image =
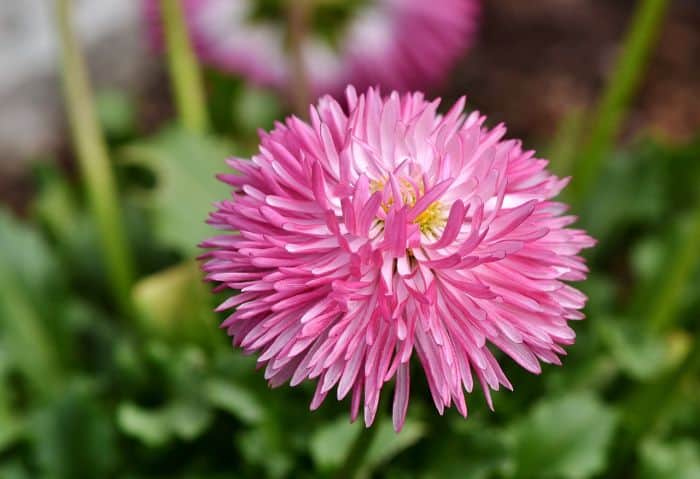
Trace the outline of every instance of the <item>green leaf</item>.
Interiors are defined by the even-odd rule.
[[[666,253],[666,247],[661,240],[652,237],[643,239],[633,246],[630,259],[630,264],[634,271],[635,276],[642,284],[651,280],[660,272],[663,267]]]
[[[147,445],[152,446],[160,446],[170,440],[173,434],[171,427],[167,422],[166,414],[164,414],[160,411],[150,411],[142,408],[132,403],[124,403],[119,406],[117,413],[117,419],[119,427],[124,433],[137,438]]]
[[[196,438],[204,432],[211,423],[213,416],[211,410],[203,404],[180,400],[176,400],[166,406],[158,409],[147,409],[129,402],[124,403],[119,406],[117,413],[117,421],[120,428],[123,432],[140,440],[145,444],[152,447],[161,446],[177,438],[190,441]]]
[[[692,283],[692,278],[700,259],[700,198],[699,194],[692,213],[682,218],[678,238],[673,243],[672,253],[667,258],[654,288],[649,293],[647,301],[642,301],[645,307],[645,318],[652,331],[659,332],[671,327],[681,319],[678,313],[682,310],[688,296],[686,292]],[[690,295],[693,299],[696,295],[694,291]]]
[[[559,398],[542,401],[533,408],[527,417],[510,426],[514,449],[515,471],[514,477],[521,479],[530,478],[554,478],[581,479],[591,477],[603,471],[606,463],[607,450],[610,445],[617,420],[616,414],[610,408],[589,393],[578,393]]]
[[[607,345],[610,352],[622,370],[634,378],[642,380],[649,380],[662,372],[671,364],[671,354],[663,337],[657,334],[652,334],[646,327],[640,327],[639,322],[610,316],[598,317],[594,324],[601,338]]]
[[[24,426],[23,422],[12,409],[12,402],[14,395],[8,384],[6,376],[12,365],[4,344],[0,340],[0,453],[20,439],[24,431]]]
[[[57,164],[49,163],[41,163],[36,165],[35,172],[37,187],[37,191],[32,204],[32,209],[38,220],[48,231],[54,241],[62,246],[66,245],[72,237],[76,234],[76,230],[80,229],[79,218],[80,213],[74,192],[66,175]]]
[[[257,424],[264,418],[264,411],[260,404],[260,401],[249,391],[235,384],[218,379],[211,379],[206,382],[204,386],[204,394],[211,404],[231,414],[247,424]]]
[[[372,426],[378,428],[372,441],[363,459],[363,464],[358,473],[358,477],[371,477],[373,471],[419,441],[426,433],[426,428],[423,423],[407,418],[407,419],[400,433],[396,433],[393,428],[392,421],[383,417],[378,423]]]
[[[63,394],[40,411],[32,425],[32,441],[40,468],[43,472],[42,477],[74,479],[104,477],[111,477],[117,455],[113,426],[108,415],[99,404],[94,389],[84,382],[80,381],[65,387]]]
[[[0,453],[11,446],[23,436],[24,430],[24,423],[15,416],[8,409],[6,404],[0,404]],[[0,390],[0,394],[5,392]]]
[[[55,304],[51,304],[50,299],[59,290],[61,285],[56,264],[47,246],[33,229],[17,222],[6,213],[0,209],[0,323],[7,347],[11,349],[11,354],[15,359],[14,363],[30,381],[35,391],[45,393],[51,390],[58,380],[58,358],[52,342],[49,337],[41,314],[43,305],[45,312],[48,302],[55,310]]]
[[[345,415],[333,421],[325,424],[318,428],[312,435],[309,446],[311,455],[319,470],[330,470],[338,467],[342,465],[350,452],[354,442],[360,433],[363,426],[360,422],[351,423]]]
[[[6,274],[13,276],[14,283],[24,288],[37,292],[54,287],[57,278],[58,266],[48,246],[41,236],[31,226],[22,224],[12,217],[10,213],[0,208],[0,261],[4,266]]]
[[[211,303],[211,295],[203,282],[202,274],[196,262],[190,260],[141,279],[135,284],[132,293],[133,302],[149,330],[161,336],[191,342],[198,340],[202,342],[213,341],[216,333],[216,322]]]
[[[223,161],[233,154],[233,146],[215,138],[200,135],[171,127],[150,140],[125,147],[123,151],[126,162],[150,169],[156,175],[156,186],[149,195],[149,205],[153,209],[156,234],[160,241],[189,257],[195,256],[198,250],[196,245],[213,234],[211,229],[205,222],[215,202],[230,197],[230,189],[215,178],[216,174],[230,170]]]
[[[136,119],[136,115],[134,105],[125,92],[114,90],[106,90],[97,93],[96,98],[96,108],[99,121],[103,128],[104,133],[109,140],[119,140],[129,136],[135,131]]]
[[[292,451],[284,441],[284,435],[288,432],[282,431],[275,422],[265,422],[260,426],[244,432],[238,436],[238,442],[242,455],[248,463],[260,466],[264,469],[266,477],[275,478],[288,477],[293,464],[294,457]]]
[[[280,107],[277,97],[269,91],[244,84],[233,102],[233,115],[236,123],[243,132],[249,134],[256,132],[260,128],[267,129],[273,126],[274,121],[280,118],[281,114]]]
[[[670,146],[647,140],[640,142],[627,150],[610,154],[603,164],[603,170],[586,201],[579,210],[581,217],[580,226],[585,228],[600,241],[596,255],[600,256],[604,251],[619,242],[621,248],[628,249],[626,233],[634,230],[636,240],[639,236],[638,228],[660,227],[663,232],[668,223],[670,213],[686,210],[699,201],[697,184],[700,178],[700,162],[696,161],[700,153],[700,137],[687,145]]]
[[[34,476],[28,472],[26,468],[23,466],[19,460],[16,460],[0,464],[0,477],[4,479],[30,479]]]
[[[649,440],[642,443],[640,448],[641,464],[641,470],[640,479],[672,478],[677,479],[700,479],[700,447],[695,439],[681,439],[666,443],[653,440]]]
[[[429,438],[430,444],[430,453],[425,469],[419,477],[423,479],[462,478],[475,479],[490,479],[494,477],[502,477],[511,465],[506,434],[500,429],[495,428],[487,422],[471,415],[466,422],[461,416],[456,418],[447,434],[434,434]]]
[[[167,413],[172,429],[177,437],[187,441],[191,441],[199,436],[208,428],[212,421],[213,417],[211,410],[201,403],[190,401],[177,401],[168,408]]]
[[[642,145],[629,152],[620,152],[612,155],[604,162],[604,170],[597,181],[590,196],[580,209],[581,217],[580,226],[585,228],[602,243],[597,249],[598,254],[602,254],[602,250],[613,245],[619,235],[632,226],[651,223],[663,217],[667,199],[662,181],[662,166],[659,158],[648,155],[648,146]],[[645,194],[638,194],[641,190]]]

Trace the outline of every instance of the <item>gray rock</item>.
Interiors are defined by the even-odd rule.
[[[63,110],[58,65],[58,47],[53,16],[54,0],[2,0],[0,6],[0,101],[0,175],[24,170],[29,159],[52,152],[67,141],[67,126]],[[143,90],[153,70],[153,58],[149,53],[141,27],[139,0],[75,0],[74,24],[89,61],[90,74],[94,89],[117,88],[135,93]]]

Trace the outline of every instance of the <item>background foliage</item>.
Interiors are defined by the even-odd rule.
[[[474,479],[700,478],[700,356],[698,320],[700,313],[700,140],[672,147],[652,137],[641,137],[619,150],[611,146],[663,16],[663,2],[644,1],[631,27],[627,44],[598,110],[590,111],[551,142],[552,168],[563,174],[582,172],[587,184],[572,187],[569,198],[584,227],[600,242],[589,254],[591,278],[581,285],[590,298],[586,321],[576,324],[578,338],[562,368],[545,366],[542,376],[532,376],[502,357],[516,391],[495,393],[495,412],[490,411],[478,393],[470,397],[467,422],[452,410],[438,417],[422,379],[415,381],[406,426],[398,436],[392,430],[387,403],[383,405],[374,428],[362,435],[362,425],[347,422],[347,404],[328,401],[316,413],[307,411],[314,385],[269,391],[252,358],[231,349],[212,309],[218,300],[202,282],[195,260],[197,243],[211,232],[202,222],[214,201],[226,196],[227,188],[213,180],[228,155],[249,155],[256,143],[256,128],[269,128],[288,108],[271,94],[205,71],[209,102],[206,121],[174,120],[150,137],[137,137],[133,104],[116,92],[96,96],[97,135],[103,130],[116,177],[125,234],[136,272],[126,300],[116,300],[87,185],[57,167],[39,163],[35,169],[37,191],[26,217],[21,219],[4,209],[0,212],[0,478],[197,477],[348,477],[425,478],[466,477]],[[89,110],[92,101],[87,90],[82,93]],[[68,64],[65,83],[70,84],[72,73]]]

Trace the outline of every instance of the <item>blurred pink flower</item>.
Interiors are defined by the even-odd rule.
[[[359,6],[343,29],[337,46],[333,46],[319,35],[309,35],[303,49],[307,70],[315,93],[339,93],[349,83],[361,88],[378,85],[391,89],[406,90],[429,87],[443,81],[454,64],[473,40],[479,11],[479,0],[372,0]],[[286,40],[283,25],[269,19],[251,20],[256,4],[255,0],[184,0],[185,15],[196,50],[202,61],[218,69],[245,76],[258,85],[285,89],[290,82],[291,70],[285,47]],[[144,0],[144,9],[152,41],[157,47],[163,43],[157,0]]]
[[[376,89],[359,96],[351,86],[347,91],[348,114],[330,96],[323,97],[311,111],[310,125],[293,116],[261,136],[260,152],[251,159],[232,159],[227,163],[238,172],[219,176],[233,187],[232,198],[218,203],[209,223],[225,233],[204,242],[207,279],[220,283],[219,290],[241,290],[218,307],[219,311],[236,309],[222,324],[240,348],[261,354],[258,359],[271,386],[318,378],[311,408],[316,409],[334,386],[339,400],[351,393],[352,418],[356,418],[363,402],[365,425],[373,424],[383,384],[395,378],[393,421],[397,431],[403,426],[408,405],[410,359],[415,352],[423,368],[438,412],[453,404],[466,417],[465,391],[472,392],[475,374],[491,408],[490,389],[512,388],[488,344],[500,349],[528,371],[540,373],[540,361],[556,364],[576,335],[566,322],[583,318],[584,295],[564,282],[585,279],[587,269],[578,253],[595,243],[584,231],[568,228],[575,218],[564,214],[568,206],[552,200],[568,182],[547,173],[547,160],[537,159],[516,140],[504,140],[506,127],[484,128],[485,117],[476,112],[463,115],[464,97],[444,115],[437,114],[439,101],[427,102],[421,93],[381,97]]]

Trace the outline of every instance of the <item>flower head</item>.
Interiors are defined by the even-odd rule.
[[[564,282],[584,279],[587,269],[578,253],[595,242],[585,232],[568,227],[576,218],[565,215],[566,205],[552,200],[568,182],[546,172],[547,162],[522,149],[519,140],[504,140],[505,126],[487,129],[479,112],[463,113],[464,97],[443,115],[437,113],[439,101],[427,102],[421,93],[382,97],[375,89],[359,96],[351,86],[347,91],[347,114],[333,98],[323,97],[311,111],[310,125],[294,117],[261,136],[260,152],[251,159],[228,160],[235,172],[219,178],[233,187],[232,198],[219,203],[209,222],[224,233],[205,242],[207,279],[221,283],[219,288],[242,291],[226,300],[218,310],[234,310],[223,324],[237,346],[256,353],[271,386],[318,379],[311,407],[316,409],[334,387],[339,400],[350,394],[353,420],[364,403],[364,423],[373,423],[383,385],[395,379],[393,417],[396,430],[404,423],[409,397],[409,364],[414,354],[422,366],[439,413],[453,404],[464,417],[468,413],[464,391],[471,392],[477,378],[490,406],[490,389],[512,388],[489,345],[501,350],[528,371],[540,373],[540,362],[559,364],[563,346],[574,343],[575,334],[566,322],[583,318],[584,295]]]
[[[479,10],[477,0],[363,0],[350,2],[320,2],[315,6],[317,21],[307,36],[302,50],[310,81],[315,93],[340,93],[346,84],[351,83],[363,88],[378,84],[390,89],[407,90],[426,87],[441,81],[472,40]],[[284,89],[290,83],[291,73],[286,43],[283,2],[252,0],[184,0],[185,15],[196,50],[203,62],[219,69],[245,76],[258,85]],[[152,43],[159,45],[163,42],[157,0],[143,0]]]

